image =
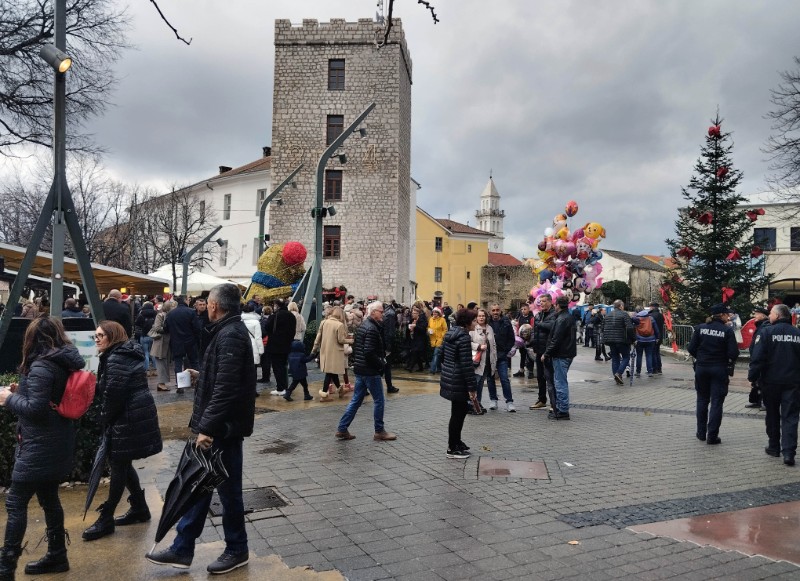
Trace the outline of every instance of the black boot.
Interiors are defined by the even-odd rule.
[[[82,535],[83,540],[88,541],[95,540],[114,533],[115,528],[115,524],[113,515],[113,511],[107,508],[107,503],[102,503],[97,510],[100,514],[99,518],[95,522],[95,523],[85,530]]]
[[[130,504],[130,509],[122,516],[114,518],[114,523],[117,527],[146,522],[151,519],[150,511],[145,499],[144,490],[138,492],[130,495],[127,500]]]
[[[21,547],[4,547],[0,551],[0,581],[14,581],[15,577],[15,572],[18,560],[22,550]]]
[[[44,557],[38,560],[26,564],[24,572],[28,575],[33,575],[65,572],[69,570],[66,545],[69,539],[68,534],[63,527],[55,529],[47,529],[45,534],[48,544],[48,550]]]

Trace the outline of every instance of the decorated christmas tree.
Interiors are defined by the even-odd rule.
[[[722,130],[722,122],[718,113],[708,132],[688,186],[681,190],[687,205],[680,210],[675,225],[676,238],[665,240],[677,266],[669,271],[662,287],[662,295],[674,311],[693,324],[703,322],[711,305],[724,303],[746,320],[762,296],[769,283],[769,276],[764,274],[763,250],[756,245],[753,236],[753,223],[764,213],[763,209],[748,210],[742,206],[748,201],[735,191],[742,179],[742,173],[733,167],[732,153],[733,144],[729,133]]]

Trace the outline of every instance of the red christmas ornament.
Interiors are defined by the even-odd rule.
[[[670,301],[670,295],[672,288],[670,284],[666,283],[659,288],[661,297],[665,304],[668,304]]]
[[[718,138],[720,137],[721,131],[720,125],[713,125],[708,128],[708,133],[709,137]]]
[[[763,253],[765,251],[758,246],[754,246],[751,251],[749,255],[753,258],[757,258],[760,257]]]
[[[713,223],[714,217],[712,212],[708,211],[698,216],[697,220],[700,224],[709,225]]]
[[[725,303],[729,302],[733,297],[735,293],[733,289],[726,287],[722,287],[722,302]]]
[[[726,176],[728,172],[728,168],[723,166],[723,167],[718,168],[717,172],[716,173],[716,177],[720,180],[721,180]]]
[[[755,222],[758,218],[758,213],[752,210],[748,210],[747,212],[746,210],[746,215],[750,221]]]
[[[694,256],[695,252],[691,247],[685,246],[676,252],[677,255],[688,260]]]
[[[765,215],[765,211],[763,208],[759,208],[754,211],[760,216],[761,216]]]
[[[307,256],[307,249],[299,242],[291,241],[285,243],[282,252],[283,262],[288,266],[293,266],[304,262]]]
[[[741,255],[738,249],[734,248],[725,259],[733,261],[741,259]]]

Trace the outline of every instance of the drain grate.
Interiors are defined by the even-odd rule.
[[[287,506],[287,503],[274,487],[264,487],[255,489],[243,490],[243,501],[245,514],[247,514]],[[215,490],[209,510],[211,516],[222,516],[222,505],[217,492]]]

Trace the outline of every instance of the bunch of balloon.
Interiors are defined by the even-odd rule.
[[[547,293],[554,301],[561,296],[568,296],[572,306],[579,301],[582,293],[587,295],[603,284],[601,260],[604,254],[598,248],[600,240],[606,236],[605,230],[598,222],[588,222],[583,226],[571,231],[567,223],[578,213],[578,203],[571,200],[565,205],[565,213],[555,216],[551,227],[545,228],[543,240],[538,243],[537,258],[527,261],[539,281],[531,290],[532,312],[540,311],[540,297]]]

